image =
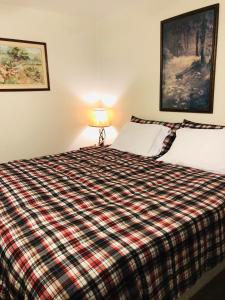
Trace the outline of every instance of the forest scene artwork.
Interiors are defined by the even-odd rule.
[[[219,4],[210,6],[169,19],[161,21],[161,73],[160,96],[160,110],[165,111],[173,111],[211,113],[213,112],[214,78],[215,74],[216,47],[217,39]]]
[[[8,91],[15,90],[13,91],[26,90],[49,90],[49,83],[48,72],[47,59],[46,44],[44,43],[23,41],[17,40],[4,39],[0,39],[0,91]]]

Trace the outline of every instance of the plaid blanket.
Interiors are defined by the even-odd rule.
[[[203,272],[221,262],[225,257],[225,177],[189,168],[171,165],[107,148],[92,148],[29,160],[17,161],[0,165],[0,299],[45,299],[49,300],[66,299],[136,299],[175,299],[196,281]]]

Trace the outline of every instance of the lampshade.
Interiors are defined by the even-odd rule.
[[[89,126],[102,128],[107,127],[109,127],[111,125],[109,113],[105,108],[96,108],[92,110],[91,109],[89,121]]]

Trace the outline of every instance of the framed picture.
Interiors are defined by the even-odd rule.
[[[0,38],[0,91],[37,91],[50,90],[48,67],[47,54],[46,43],[19,40],[11,39]]]
[[[161,22],[161,56],[160,89],[160,111],[166,111],[204,113],[213,113],[214,82],[215,76],[216,54],[219,9],[219,4],[217,4],[193,11],[165,20]]]

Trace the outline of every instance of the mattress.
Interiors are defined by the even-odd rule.
[[[46,299],[50,300],[65,299],[177,299],[187,288],[191,287],[204,272],[214,267],[225,259],[225,177],[190,168],[165,163],[108,148],[96,148],[83,149],[57,155],[28,160],[16,161],[0,165],[0,299]]]

